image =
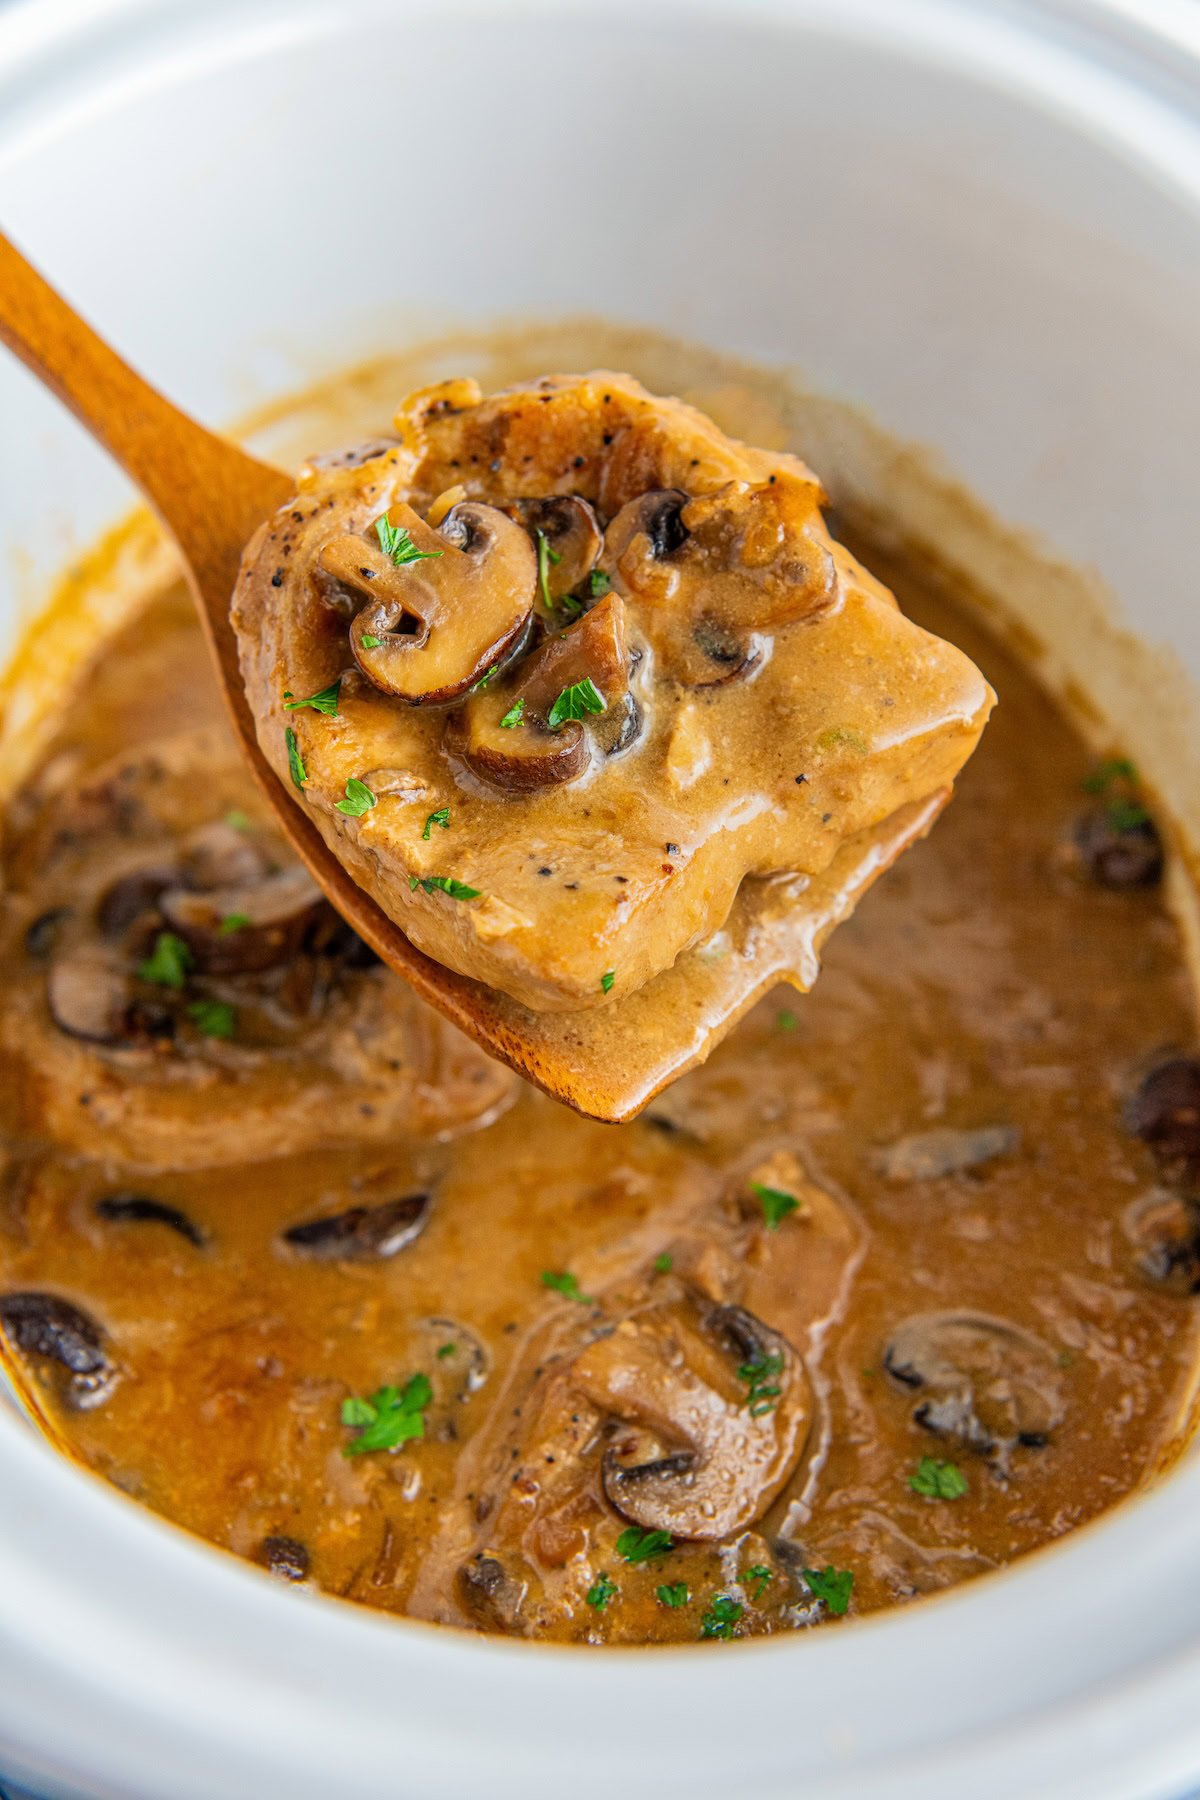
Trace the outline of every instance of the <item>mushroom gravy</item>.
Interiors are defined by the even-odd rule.
[[[831,1623],[971,1578],[1062,1535],[1146,1482],[1183,1442],[1195,1379],[1200,1083],[1192,989],[1161,889],[1162,847],[1134,774],[1117,756],[1100,764],[1031,675],[928,570],[904,567],[872,543],[862,551],[916,623],[962,647],[1002,700],[943,818],[833,939],[811,996],[780,988],[710,1058],[625,1127],[601,1126],[563,1110],[479,1057],[346,938],[296,878],[231,750],[187,598],[166,588],[105,642],[6,820],[0,1023],[4,1149],[0,1195],[0,1316],[21,1393],[63,1450],[164,1516],[288,1581],[424,1620],[571,1642],[689,1642]]]

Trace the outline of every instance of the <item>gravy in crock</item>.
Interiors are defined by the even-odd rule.
[[[514,1083],[410,1000],[302,887],[230,751],[197,630],[178,591],[164,591],[106,644],[8,822],[2,972],[4,1153],[0,1216],[0,1319],[28,1403],[69,1454],[165,1517],[289,1581],[387,1611],[478,1630],[588,1643],[726,1639],[830,1624],[969,1579],[1063,1535],[1145,1482],[1181,1442],[1195,1361],[1200,1229],[1190,1196],[1200,1154],[1194,1008],[1178,934],[1161,898],[1162,846],[1130,764],[1095,758],[1027,671],[942,590],[867,547],[909,616],[974,659],[1002,701],[945,817],[834,938],[811,996],[781,991],[631,1125],[593,1124]]]

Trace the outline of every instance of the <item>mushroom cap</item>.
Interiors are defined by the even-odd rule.
[[[255,881],[198,892],[172,886],[161,893],[158,904],[167,925],[189,945],[199,971],[213,975],[261,972],[286,962],[301,949],[306,934],[326,902],[304,867],[291,865],[259,875]]]
[[[1016,1444],[1039,1448],[1065,1417],[1061,1381],[1054,1352],[1040,1338],[1007,1320],[979,1312],[930,1312],[910,1316],[890,1334],[882,1362],[893,1379],[922,1395],[913,1415],[915,1422],[937,1435],[952,1437],[974,1452],[995,1458],[1003,1467]]]
[[[807,1440],[813,1413],[812,1393],[799,1356],[785,1338],[737,1306],[704,1306],[695,1321],[663,1308],[640,1314],[591,1344],[574,1363],[573,1382],[594,1406],[634,1431],[617,1430],[603,1463],[604,1494],[626,1518],[648,1529],[662,1529],[681,1539],[716,1540],[748,1526],[765,1511],[794,1468]],[[760,1371],[759,1401],[754,1402],[752,1369]]]
[[[545,537],[547,547],[545,587],[552,604],[573,595],[595,567],[603,547],[603,532],[591,503],[575,494],[555,494],[536,498],[520,498],[506,503],[501,510],[520,524],[536,543],[539,534]],[[545,607],[539,578],[538,617],[548,628],[557,629],[570,622],[577,608]]]
[[[537,584],[537,559],[532,542],[522,527],[497,509],[471,500],[453,506],[435,531],[406,504],[395,501],[385,516],[392,528],[407,531],[421,558],[398,565],[377,545],[355,534],[342,533],[324,544],[319,563],[328,574],[368,600],[351,622],[350,643],[357,665],[376,689],[414,705],[451,703],[465,693],[507,654],[530,621]]]

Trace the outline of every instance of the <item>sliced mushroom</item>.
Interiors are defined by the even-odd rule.
[[[1120,809],[1111,807],[1089,811],[1078,820],[1075,830],[1075,846],[1084,869],[1099,885],[1118,890],[1155,886],[1161,879],[1164,866],[1164,851],[1161,837],[1152,819],[1133,813],[1127,823],[1123,821]]]
[[[795,1466],[806,1442],[812,1418],[811,1390],[799,1358],[787,1341],[742,1308],[712,1305],[700,1311],[698,1332],[675,1313],[657,1309],[627,1320],[583,1351],[574,1364],[573,1382],[593,1406],[634,1430],[616,1430],[603,1462],[603,1487],[611,1503],[632,1522],[682,1538],[716,1540],[746,1527],[764,1512]]]
[[[460,1568],[458,1576],[459,1593],[465,1607],[475,1620],[489,1629],[505,1632],[518,1630],[526,1594],[526,1585],[510,1575],[498,1557],[481,1551]]]
[[[877,1168],[887,1179],[905,1183],[935,1179],[974,1168],[1012,1151],[1020,1139],[1014,1127],[999,1125],[974,1129],[941,1128],[905,1136],[878,1152],[874,1159]]]
[[[83,944],[56,958],[46,976],[47,1005],[57,1026],[71,1036],[110,1047],[169,1042],[174,1034],[174,1019],[165,1007],[135,999],[132,977],[115,950],[107,946]]]
[[[197,1248],[202,1248],[206,1241],[205,1234],[181,1209],[150,1196],[131,1192],[121,1192],[99,1198],[95,1205],[97,1217],[113,1222],[158,1223],[175,1232]]]
[[[460,755],[480,778],[515,791],[528,791],[573,780],[589,766],[588,735],[594,734],[603,749],[627,732],[629,657],[626,644],[624,605],[616,595],[608,594],[578,622],[545,641],[507,680],[476,694],[447,722],[446,748]],[[587,715],[587,726],[575,719],[551,729],[547,721],[562,692],[590,679],[606,704],[604,713]]]
[[[386,516],[393,527],[407,530],[424,559],[396,566],[377,544],[356,535],[342,534],[325,545],[319,561],[328,574],[368,599],[349,628],[351,647],[359,667],[377,689],[413,704],[443,704],[457,699],[501,660],[528,627],[537,586],[537,560],[532,541],[520,525],[494,508],[467,500],[452,508],[435,532],[407,505],[395,502]]]
[[[117,1370],[107,1351],[105,1333],[95,1320],[80,1307],[55,1294],[37,1291],[10,1293],[0,1298],[0,1326],[16,1349],[29,1358],[53,1368],[62,1398],[83,1409],[103,1402],[117,1378]]]
[[[142,867],[131,871],[120,877],[105,890],[97,904],[96,921],[102,935],[113,940],[124,939],[133,926],[156,911],[161,894],[177,878],[175,869],[159,867]]]
[[[1036,1336],[1002,1319],[976,1312],[938,1312],[912,1315],[892,1334],[883,1354],[884,1367],[898,1383],[923,1395],[913,1413],[914,1422],[936,1435],[953,1438],[970,1450],[991,1458],[1003,1469],[1014,1446],[1043,1447],[1065,1414],[1055,1353]]]
[[[619,590],[643,603],[641,620],[665,674],[690,685],[711,685],[747,675],[763,658],[762,634],[799,620],[812,620],[831,607],[837,596],[836,569],[829,546],[821,534],[817,489],[806,479],[783,469],[767,483],[730,482],[714,493],[690,498],[676,490],[654,491],[628,503],[608,525],[603,559]]]
[[[307,1580],[310,1570],[310,1554],[306,1546],[298,1540],[284,1535],[270,1535],[261,1540],[254,1553],[254,1560],[278,1578],[292,1582],[301,1582]]]
[[[1125,1106],[1125,1122],[1128,1130],[1150,1144],[1163,1163],[1180,1171],[1200,1163],[1200,1058],[1177,1056],[1162,1062],[1145,1076]]]
[[[1175,1294],[1190,1295],[1200,1292],[1200,1207],[1195,1200],[1163,1189],[1156,1189],[1132,1203],[1126,1210],[1123,1221],[1126,1234],[1135,1251],[1138,1271],[1147,1282]]]
[[[546,539],[548,554],[545,586],[551,601],[556,602],[574,594],[595,566],[603,545],[603,536],[593,508],[587,501],[576,495],[552,495],[544,498],[520,499],[507,503],[503,508],[506,514],[518,521],[536,542],[539,533]],[[571,609],[552,608],[548,623],[555,628],[569,621]],[[544,617],[545,609],[539,603],[539,611]]]
[[[269,857],[258,839],[224,820],[214,820],[191,831],[182,846],[180,870],[183,885],[202,891],[253,884],[269,871]]]
[[[429,1192],[418,1192],[375,1206],[356,1206],[339,1213],[303,1222],[284,1231],[282,1240],[294,1249],[315,1257],[333,1260],[382,1260],[394,1256],[417,1238],[428,1223],[431,1201]]]
[[[158,907],[167,925],[187,943],[200,973],[216,975],[258,972],[288,961],[301,949],[307,932],[323,903],[321,892],[303,867],[294,865],[259,876],[244,885],[220,886],[201,893],[177,887],[162,892]]]

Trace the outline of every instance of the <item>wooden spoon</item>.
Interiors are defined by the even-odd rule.
[[[425,957],[347,874],[262,755],[243,689],[229,607],[243,547],[258,525],[294,494],[293,480],[208,431],[174,407],[118,357],[0,234],[0,337],[68,407],[136,483],[178,545],[240,746],[294,849],[332,904],[387,965],[480,1045],[551,1095],[590,1116],[616,1122],[633,1116],[662,1087],[699,1061],[761,994],[782,979],[805,991],[816,977],[819,945],[872,881],[933,822],[947,794],[910,807],[843,848],[831,869],[811,883],[795,877],[744,885],[718,946],[693,951],[625,1001],[578,1014],[540,1014]]]

